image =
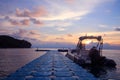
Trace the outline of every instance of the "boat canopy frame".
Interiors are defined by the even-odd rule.
[[[102,56],[102,52],[103,44],[103,40],[101,36],[82,36],[80,37],[79,38],[79,39],[76,49],[79,54],[80,52],[80,51],[85,49],[85,44],[82,43],[83,40],[88,39],[95,39],[99,42],[98,43],[96,47],[98,50],[100,55]]]

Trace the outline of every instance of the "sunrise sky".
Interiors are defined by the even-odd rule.
[[[106,44],[114,45],[120,46],[120,0],[0,0],[0,35],[9,35],[19,39],[24,39],[30,41],[33,45],[33,47],[39,47],[37,46],[43,47],[41,46],[48,47],[68,46],[70,45],[75,44],[76,44],[80,36],[89,35],[93,35],[97,36],[99,35],[103,36],[104,42]]]

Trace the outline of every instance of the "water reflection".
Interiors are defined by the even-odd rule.
[[[45,53],[47,52],[35,52],[35,49],[0,49],[0,78],[3,77],[7,76],[9,74],[14,72],[18,69],[23,66],[27,63],[31,61],[44,54]]]
[[[108,67],[95,66],[93,66],[88,69],[90,73],[92,73],[95,77],[99,77],[98,78],[106,75],[106,78],[108,73],[111,69],[111,71],[115,71],[117,69],[114,67],[109,68],[111,67],[108,68]]]
[[[103,50],[103,56],[106,56],[107,58],[115,60],[116,64],[117,62],[116,68],[112,68],[102,67],[98,66],[88,67],[86,69],[97,77],[101,79],[99,80],[120,80],[120,50]],[[66,53],[63,53],[64,56]]]

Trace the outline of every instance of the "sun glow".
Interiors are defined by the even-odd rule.
[[[93,41],[89,40],[85,40],[84,42],[85,44],[89,44]]]

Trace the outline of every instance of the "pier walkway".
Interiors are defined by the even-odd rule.
[[[92,74],[88,72],[84,69],[78,65],[76,64],[72,61],[60,53],[56,51],[48,51],[47,53],[40,57],[27,64],[19,69],[15,72],[11,74],[6,78],[3,80],[97,80],[97,78],[95,78]]]

